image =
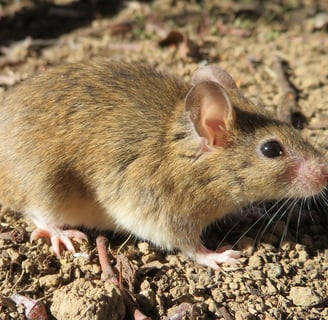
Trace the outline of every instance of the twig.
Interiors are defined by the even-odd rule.
[[[303,128],[306,121],[305,117],[302,113],[297,103],[298,98],[298,94],[296,90],[288,78],[287,72],[284,72],[288,62],[277,56],[276,55],[274,58],[274,69],[278,79],[278,83],[280,87],[281,95],[281,101],[278,107],[277,115],[280,120],[285,121],[291,124],[296,128],[301,129]]]
[[[11,290],[15,289],[18,284],[22,279],[25,274],[24,270],[22,270],[22,271],[17,281],[16,281],[11,289]]]
[[[131,314],[135,320],[152,320],[143,314],[138,308],[136,304],[132,299],[131,295],[128,291],[118,279],[118,277],[115,272],[110,262],[107,252],[107,239],[103,236],[97,236],[96,242],[99,258],[100,263],[103,275],[105,281],[109,281],[117,287],[120,291],[122,295],[125,305],[127,309]]]
[[[132,236],[131,232],[128,237],[120,246],[117,251],[119,253],[128,242],[132,237]]]
[[[105,237],[101,235],[97,237],[96,242],[99,258],[99,260],[101,267],[103,275],[103,279],[106,281],[109,281],[116,286],[118,286],[119,282],[114,270],[111,264],[110,263],[109,258],[107,252],[107,245],[108,241]]]
[[[13,301],[18,305],[20,304],[24,306],[26,318],[29,320],[48,320],[48,317],[46,309],[43,303],[37,300],[32,299],[28,297],[15,293],[9,298]]]

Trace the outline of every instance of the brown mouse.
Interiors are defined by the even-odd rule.
[[[251,203],[266,199],[301,198],[312,196],[324,191],[328,180],[328,165],[322,154],[303,139],[292,127],[273,118],[244,97],[229,74],[215,66],[207,66],[195,71],[191,84],[146,65],[96,60],[55,67],[25,81],[6,92],[0,106],[0,202],[24,214],[33,220],[38,229],[31,235],[32,240],[42,236],[50,237],[55,253],[59,256],[61,245],[74,252],[71,237],[85,238],[83,232],[61,228],[79,226],[132,233],[136,237],[145,239],[164,249],[178,249],[201,264],[217,268],[220,263],[234,264],[240,255],[238,251],[221,249],[216,252],[206,249],[201,243],[200,236],[204,228],[216,220]]]

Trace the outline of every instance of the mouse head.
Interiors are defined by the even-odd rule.
[[[197,133],[206,144],[201,144],[201,152],[206,154],[202,161],[207,161],[213,175],[220,177],[217,182],[228,181],[229,186],[236,189],[241,197],[243,192],[252,201],[258,201],[266,199],[279,199],[287,197],[307,197],[318,193],[324,189],[328,182],[328,167],[327,162],[320,153],[301,137],[296,130],[287,124],[273,119],[262,110],[241,95],[235,83],[229,74],[216,66],[206,66],[196,71],[192,79],[193,85],[185,99],[185,108]]]

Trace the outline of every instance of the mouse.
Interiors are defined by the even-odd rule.
[[[328,183],[328,165],[323,153],[308,142],[290,125],[276,119],[261,107],[245,97],[229,73],[216,65],[206,65],[195,70],[190,82],[141,62],[131,63],[100,58],[92,60],[65,64],[50,68],[6,90],[0,104],[0,203],[22,213],[37,226],[31,235],[31,241],[43,237],[50,239],[54,253],[60,257],[62,250],[75,251],[72,239],[88,239],[78,227],[127,233],[150,242],[162,250],[178,250],[198,264],[217,269],[221,264],[236,265],[242,252],[225,246],[214,251],[207,248],[201,240],[202,233],[208,225],[250,204],[266,200],[315,197],[323,193]]]

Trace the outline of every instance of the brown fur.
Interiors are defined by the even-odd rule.
[[[290,127],[267,116],[235,90],[226,89],[237,114],[233,128],[226,133],[228,145],[199,154],[199,138],[185,109],[184,100],[191,86],[175,77],[160,73],[142,64],[129,64],[97,60],[95,61],[59,66],[32,78],[5,93],[3,101],[0,106],[0,201],[32,218],[36,224],[81,225],[103,229],[119,229],[147,239],[166,249],[178,248],[192,255],[199,242],[199,236],[205,226],[228,213],[239,209],[251,202],[269,198],[278,199],[287,196],[303,197],[307,195],[303,189],[293,191],[289,170],[294,154],[300,157],[310,157],[321,166],[322,156],[308,144]],[[285,157],[278,160],[261,157],[257,152],[258,144],[268,137],[278,138],[287,150]]]

